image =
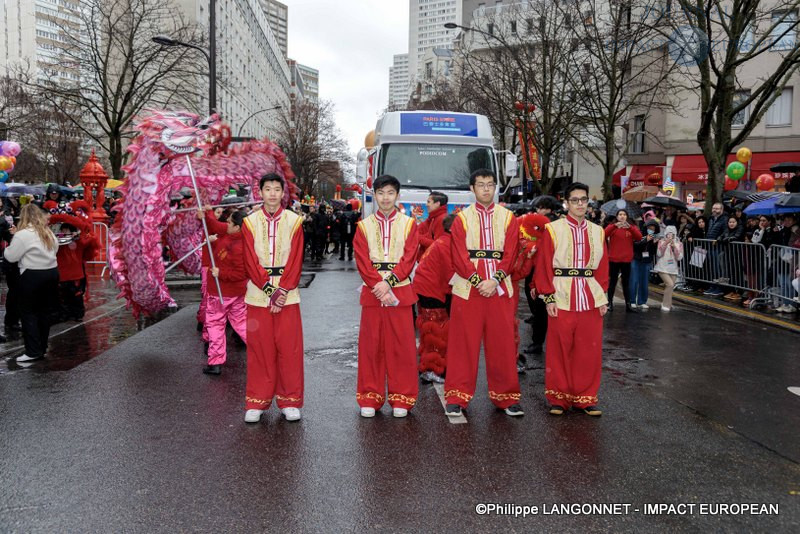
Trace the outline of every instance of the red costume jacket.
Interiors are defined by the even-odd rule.
[[[212,245],[216,265],[219,270],[218,280],[224,297],[243,297],[246,292],[248,277],[245,267],[244,256],[243,236],[241,231],[234,234],[222,234]],[[216,292],[214,291],[209,293],[213,297]]]
[[[633,259],[634,252],[633,249],[633,243],[642,239],[642,234],[635,224],[629,226],[629,228],[619,228],[615,224],[611,224],[605,228],[605,233],[607,240],[609,261],[617,263],[630,263]]]
[[[422,256],[428,247],[430,247],[441,235],[445,234],[443,224],[443,220],[447,215],[448,211],[446,205],[438,208],[431,213],[426,220],[419,224],[418,230],[420,247],[419,251],[418,260],[421,260]]]
[[[57,259],[60,282],[75,281],[85,278],[85,262],[94,259],[96,252],[101,246],[99,241],[93,234],[82,234],[79,240],[68,244],[59,246],[57,254]]]
[[[451,291],[450,281],[455,273],[452,263],[451,246],[451,237],[449,233],[444,233],[424,252],[415,272],[413,283],[414,289],[417,294],[444,302]]]

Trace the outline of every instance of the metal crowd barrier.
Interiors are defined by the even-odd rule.
[[[796,307],[800,306],[800,249],[791,247],[773,245],[770,249],[768,258],[771,282],[768,295],[774,306],[791,306]]]
[[[97,259],[88,261],[85,263],[90,264],[104,265],[100,275],[101,279],[109,269],[109,228],[107,224],[100,222],[93,222],[93,231],[98,238],[101,244]]]
[[[751,307],[758,301],[765,300],[770,287],[769,252],[762,244],[740,242],[726,243],[705,239],[684,239],[684,255],[679,265],[683,279],[704,284],[721,286],[753,293],[755,297],[751,300]]]

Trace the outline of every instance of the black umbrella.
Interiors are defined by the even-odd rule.
[[[752,202],[758,202],[769,199],[774,197],[778,197],[783,195],[783,193],[766,191],[767,192],[759,192],[748,195],[746,200]]]
[[[220,201],[220,205],[241,204],[247,203],[247,197],[231,196],[227,196]]]
[[[641,211],[639,207],[632,202],[621,199],[608,201],[599,208],[609,216],[615,216],[621,210],[625,210],[631,219],[636,219],[641,217]]]
[[[777,202],[776,200],[775,206],[788,207],[800,207],[800,193],[792,193],[784,195]]]
[[[789,173],[790,172],[800,172],[800,162],[782,162],[784,163],[776,164],[769,169],[773,172]]]
[[[666,196],[654,196],[644,200],[643,203],[649,204],[655,206],[660,206],[664,207],[669,206],[684,210],[687,208],[686,203],[678,199],[672,197]]]
[[[727,191],[723,193],[723,199],[726,200],[734,199],[741,200],[747,200],[752,193],[748,193],[747,191],[733,190],[731,191]]]

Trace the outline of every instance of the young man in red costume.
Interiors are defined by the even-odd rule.
[[[448,197],[443,193],[434,191],[430,194],[427,200],[428,218],[418,226],[418,230],[420,245],[418,260],[421,260],[423,254],[445,231],[443,227],[443,221],[447,214]]]
[[[609,270],[604,231],[601,227],[590,222],[585,218],[589,200],[589,188],[581,183],[572,183],[565,192],[568,205],[568,217],[550,223],[539,248],[534,276],[535,286],[545,303],[549,319],[546,352],[545,395],[550,405],[549,414],[561,415],[573,406],[591,416],[601,416],[597,397],[601,376],[603,315],[607,314]]]
[[[516,364],[517,350],[514,340],[514,288],[510,276],[519,243],[517,220],[509,210],[493,203],[497,182],[494,172],[480,168],[470,176],[470,187],[477,201],[459,213],[451,229],[452,259],[455,272],[447,356],[447,374],[445,382],[446,414],[451,417],[459,417],[474,395],[477,376],[480,348],[483,340],[490,401],[511,416],[520,416],[524,414],[519,402],[521,396]]]
[[[245,300],[247,307],[247,373],[245,422],[258,422],[264,411],[270,407],[274,395],[278,407],[287,421],[300,420],[303,401],[303,337],[298,288],[302,267],[304,243],[301,217],[283,206],[284,192],[289,185],[279,174],[271,173],[261,177],[259,186],[264,204],[245,219],[242,231],[245,265],[249,280]]]
[[[400,184],[394,176],[382,175],[374,180],[373,189],[378,211],[358,223],[354,243],[356,264],[364,283],[360,299],[362,309],[359,337],[357,400],[363,417],[373,417],[387,399],[395,417],[405,417],[416,402],[418,391],[418,381],[412,306],[417,300],[409,278],[415,264],[418,250],[417,226],[414,219],[399,212],[396,207]],[[388,396],[385,395],[388,381]]]
[[[446,356],[449,327],[449,313],[452,296],[450,282],[455,273],[452,264],[450,229],[456,216],[451,214],[445,217],[443,223],[444,232],[423,254],[414,275],[413,285],[418,297],[418,306],[417,327],[420,333],[420,341],[418,351],[420,359],[418,370],[423,381],[429,382],[444,383],[444,375],[446,367]]]

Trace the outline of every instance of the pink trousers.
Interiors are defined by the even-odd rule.
[[[247,319],[247,310],[243,296],[237,297],[225,297],[222,305],[218,297],[210,295],[207,300],[205,328],[209,338],[208,365],[220,365],[225,363],[227,350],[226,343],[226,323],[229,322],[245,343],[247,343],[246,323]]]
[[[206,323],[207,304],[208,296],[208,268],[204,267],[201,267],[201,299],[197,315],[197,321],[203,324],[202,334],[202,338],[205,343],[209,341]]]

